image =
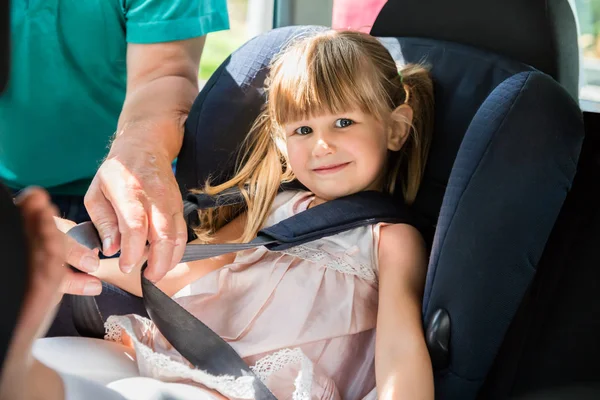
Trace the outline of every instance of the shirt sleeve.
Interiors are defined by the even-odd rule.
[[[165,42],[188,39],[203,36],[209,33],[230,28],[226,0],[122,0],[122,5],[125,18],[126,38],[127,42],[143,44]]]

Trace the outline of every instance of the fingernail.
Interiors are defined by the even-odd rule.
[[[93,296],[98,295],[101,293],[102,289],[102,285],[100,282],[96,281],[93,281],[86,283],[83,289],[83,294],[87,296]]]
[[[103,241],[103,252],[108,250],[111,247],[112,243],[112,238],[108,237],[106,237]]]
[[[129,265],[125,266],[122,266],[121,269],[123,273],[128,274],[133,270],[134,266],[135,265]]]
[[[81,263],[81,266],[89,272],[94,272],[98,269],[99,265],[99,261],[97,258],[89,256],[84,256]]]

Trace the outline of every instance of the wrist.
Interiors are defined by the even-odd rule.
[[[150,81],[136,84],[128,89],[125,102],[118,122],[118,126],[113,145],[120,149],[122,143],[127,146],[132,145],[155,152],[160,151],[167,155],[171,161],[177,156],[183,142],[184,124],[193,103],[198,93],[197,80],[192,81],[184,77],[167,75]]]
[[[183,142],[183,135],[185,118],[181,116],[172,116],[159,116],[146,119],[130,120],[120,123],[107,158],[112,158],[124,152],[129,152],[133,150],[137,153],[145,153],[172,162],[178,155]]]

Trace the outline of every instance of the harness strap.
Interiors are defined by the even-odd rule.
[[[214,257],[220,255],[263,246],[272,251],[283,250],[358,227],[382,222],[415,224],[413,218],[406,207],[399,207],[390,196],[378,192],[371,191],[358,193],[324,203],[297,214],[270,227],[261,230],[255,239],[248,243],[234,244],[187,244],[182,262],[194,261]],[[217,376],[226,375],[235,377],[250,376],[254,378],[255,399],[260,400],[272,400],[276,398],[227,342],[159,289],[150,281],[145,278],[143,272],[148,264],[144,264],[141,277],[143,298],[148,314],[161,333],[178,352],[197,368]],[[104,334],[103,321],[93,297],[78,296],[73,299],[79,304],[76,310],[87,315],[75,315],[76,327],[86,332],[93,332],[96,337]],[[101,243],[97,232],[91,221],[77,225],[67,233],[89,247],[97,247]],[[184,207],[188,212],[187,217],[194,211],[203,206],[217,203],[200,195],[189,196]]]

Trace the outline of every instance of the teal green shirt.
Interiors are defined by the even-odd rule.
[[[30,185],[39,185],[57,194],[84,194],[99,165],[107,153],[110,139],[115,131],[126,93],[126,43],[153,43],[187,39],[204,35],[212,31],[227,29],[229,24],[225,0],[11,0],[12,66],[7,90],[0,97],[0,179],[15,190]]]

